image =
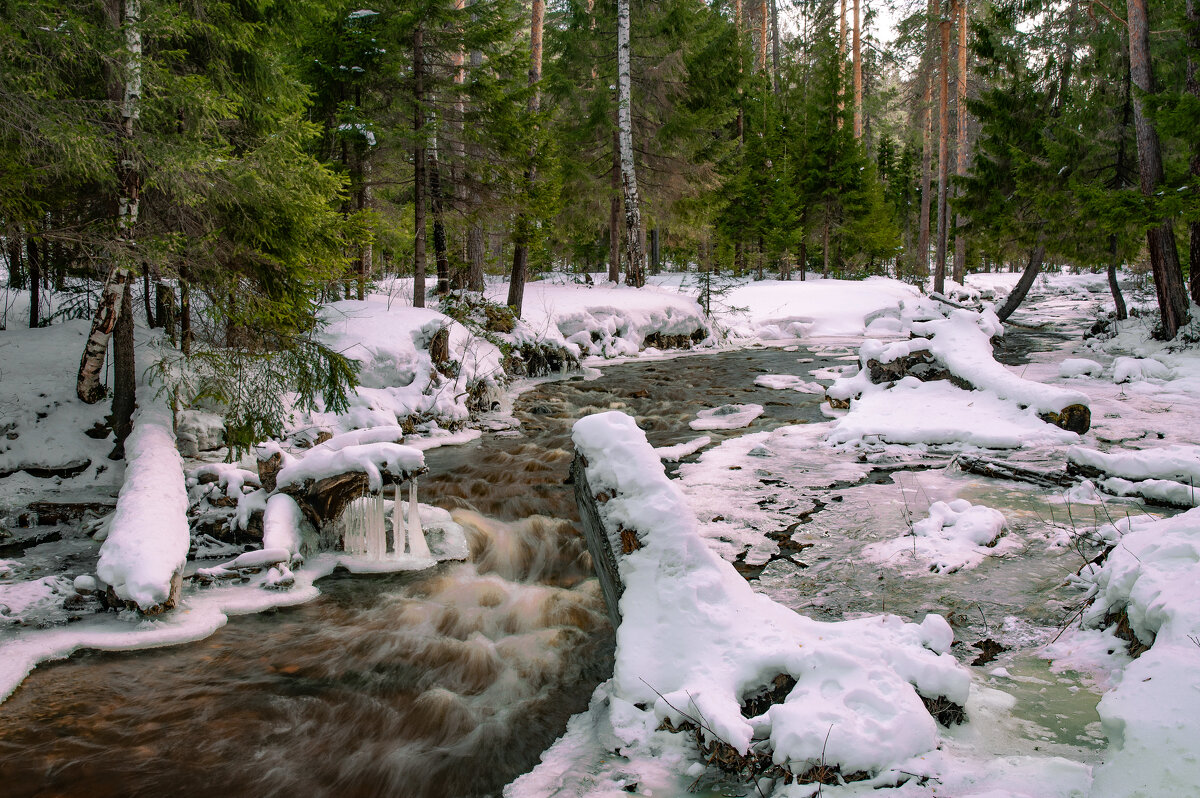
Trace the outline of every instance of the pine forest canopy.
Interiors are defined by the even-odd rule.
[[[1026,273],[1000,314],[1007,315],[1043,265],[1109,269],[1150,262],[1165,336],[1173,338],[1200,294],[1200,17],[1195,0],[1042,3],[933,0],[905,8],[888,43],[877,36],[879,5],[858,0],[555,0],[439,0],[324,2],[305,0],[0,0],[0,215],[8,283],[34,292],[29,324],[42,325],[37,291],[73,292],[67,312],[94,318],[80,370],[79,393],[88,402],[102,398],[97,376],[111,345],[119,374],[132,374],[132,313],[168,331],[175,352],[163,367],[183,393],[205,392],[238,408],[231,430],[244,446],[277,428],[283,409],[270,396],[297,390],[300,404],[337,406],[354,383],[355,365],[314,338],[321,302],[365,293],[372,278],[416,275],[413,304],[425,305],[425,273],[437,276],[435,294],[483,288],[487,273],[511,277],[510,303],[519,314],[524,280],[548,270],[596,271],[638,286],[655,270],[853,277],[881,274],[943,286],[970,270],[1020,268]]]

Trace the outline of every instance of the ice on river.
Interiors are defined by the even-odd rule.
[[[1022,547],[1021,543],[1010,537],[1001,538],[1007,525],[1003,514],[994,509],[972,504],[963,498],[948,502],[936,501],[929,507],[929,516],[913,523],[910,535],[867,545],[862,552],[868,559],[903,568],[914,562],[936,573],[948,573],[976,567],[988,556],[999,556]]]
[[[699,411],[696,419],[689,422],[689,427],[696,431],[737,429],[747,427],[764,412],[763,406],[756,404],[727,404],[717,407]]]

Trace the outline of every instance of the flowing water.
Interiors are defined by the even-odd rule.
[[[451,509],[471,541],[472,559],[417,574],[377,577],[335,575],[319,582],[323,596],[304,606],[236,619],[205,641],[168,649],[122,654],[85,653],[39,668],[0,709],[0,791],[5,795],[332,795],[477,796],[498,794],[500,787],[532,765],[612,668],[612,635],[580,535],[568,477],[571,422],[591,412],[619,409],[635,417],[656,447],[696,438],[686,424],[701,408],[751,401],[766,409],[749,431],[822,420],[819,395],[754,387],[754,376],[841,367],[851,360],[852,347],[827,346],[819,351],[760,349],[614,366],[601,377],[545,383],[522,395],[514,408],[523,425],[462,446],[429,451],[422,500]],[[902,471],[831,490],[796,529],[796,538],[811,545],[799,554],[772,562],[760,573],[760,590],[817,618],[884,610],[919,619],[926,611],[946,613],[967,644],[986,636],[1037,641],[1066,617],[1061,578],[1079,565],[1078,553],[1044,551],[1038,524],[1055,511],[1039,490],[972,477]],[[863,543],[903,533],[903,514],[918,491],[953,493],[1006,510],[1032,554],[933,579],[855,560]],[[1034,739],[1058,722],[1066,749],[1094,748],[1094,693],[1062,676],[1017,684]],[[1036,656],[1026,652],[1005,661],[1018,676],[1036,670]],[[718,440],[748,431],[706,433]]]

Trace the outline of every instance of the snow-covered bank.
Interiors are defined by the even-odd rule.
[[[796,614],[759,594],[729,565],[705,546],[690,508],[631,417],[611,411],[577,421],[573,440],[586,461],[589,487],[608,498],[598,507],[609,534],[634,535],[639,543],[618,562],[624,589],[613,679],[598,688],[586,720],[576,719],[538,768],[509,787],[510,796],[553,796],[565,781],[560,750],[572,751],[572,757],[595,757],[589,738],[599,738],[620,754],[620,760],[593,764],[591,788],[567,795],[602,795],[635,781],[643,789],[662,790],[672,778],[704,772],[687,737],[669,730],[690,724],[700,727],[696,737],[707,747],[724,745],[742,756],[775,764],[772,774],[812,774],[826,767],[849,778],[894,784],[910,759],[932,750],[938,742],[937,726],[921,699],[943,698],[962,706],[967,700],[969,677],[947,652],[954,636],[943,618],[931,614],[919,625],[892,616],[877,616],[839,623],[821,623]]]
[[[1087,665],[1085,651],[1117,653],[1124,641],[1116,640],[1114,633],[1124,633],[1142,653],[1131,661],[1124,656],[1092,663],[1095,667],[1115,669],[1115,687],[1107,692],[1097,708],[1110,744],[1104,763],[1096,769],[1092,798],[1154,798],[1171,795],[1193,795],[1200,787],[1200,760],[1195,743],[1200,737],[1200,676],[1196,666],[1200,646],[1200,510],[1195,510],[1161,521],[1145,515],[1121,520],[1110,533],[1120,538],[1101,566],[1089,566],[1082,579],[1094,598],[1082,621],[1090,631],[1077,632],[1054,649],[1056,655],[1073,658],[1072,667]]]

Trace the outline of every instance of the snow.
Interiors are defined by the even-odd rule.
[[[132,432],[126,442],[126,473],[108,535],[101,548],[97,574],[120,598],[133,601],[143,610],[163,604],[170,596],[173,580],[182,572],[189,546],[188,501],[181,459],[176,449],[170,410],[152,401],[136,413]]]
[[[988,556],[999,556],[1015,548],[1020,548],[1020,544],[1010,539],[1007,545],[998,545],[1007,524],[1004,516],[995,509],[972,504],[964,499],[957,499],[950,502],[936,501],[929,507],[929,517],[913,523],[910,535],[869,545],[862,552],[870,559],[895,565],[903,562],[903,555],[910,554],[930,570],[939,573],[950,573],[976,567]]]
[[[383,486],[383,475],[386,474],[399,481],[424,468],[424,455],[419,449],[385,441],[361,444],[348,444],[336,450],[314,448],[297,461],[283,467],[278,473],[277,484],[279,489],[303,484],[307,480],[319,480],[327,477],[349,472],[360,472],[367,475],[370,492],[379,492]]]
[[[1193,507],[1198,505],[1195,486],[1200,480],[1200,445],[1169,444],[1151,449],[1139,450],[1124,450],[1108,453],[1080,446],[1071,447],[1067,454],[1069,463],[1100,471],[1107,476],[1099,481],[1099,487],[1109,493],[1119,496],[1139,496],[1150,501],[1178,507]]]
[[[1151,358],[1117,357],[1114,361],[1112,367],[1114,382],[1119,384],[1139,381],[1160,380],[1171,379],[1171,369],[1166,365],[1158,360]]]
[[[755,378],[754,384],[761,387],[780,390],[791,389],[802,393],[825,394],[825,387],[819,383],[811,381],[806,381],[795,375],[777,374],[779,375],[761,375]]]
[[[304,518],[301,509],[292,497],[285,494],[275,494],[267,500],[263,520],[263,549],[279,549],[287,552],[289,556],[285,560],[290,560],[291,556],[301,553],[301,539],[300,528]]]
[[[714,430],[727,430],[743,428],[748,426],[765,411],[763,406],[755,404],[727,404],[697,412],[697,418],[689,422],[689,428],[699,431]]]
[[[1122,667],[1116,686],[1105,695],[1097,708],[1111,746],[1103,764],[1096,768],[1092,797],[1191,795],[1200,783],[1200,759],[1195,746],[1200,734],[1200,672],[1196,667],[1200,635],[1200,542],[1200,510],[1193,510],[1163,521],[1142,515],[1118,523],[1124,534],[1101,566],[1083,574],[1093,586],[1095,600],[1083,618],[1087,626],[1104,629],[1112,612],[1124,611],[1134,635],[1150,649]]]
[[[655,452],[661,460],[669,462],[676,462],[694,454],[711,443],[712,439],[708,436],[700,436],[689,441],[666,447],[656,447]]]
[[[977,447],[999,449],[1013,449],[1029,446],[1070,443],[1079,440],[1077,435],[1045,423],[1031,410],[1025,410],[988,392],[965,391],[945,381],[922,382],[912,377],[906,377],[887,390],[870,390],[853,402],[849,413],[839,421],[828,439],[837,444],[857,444],[875,442],[942,445],[952,448]]]
[[[931,305],[914,287],[899,281],[881,278],[872,278],[863,281],[825,280],[785,281],[765,280],[745,283],[732,288],[725,301],[731,307],[747,308],[745,314],[727,321],[733,337],[778,340],[800,337],[821,337],[861,335],[874,320],[888,313],[921,317],[927,314]]]
[[[708,737],[721,739],[744,753],[754,740],[768,740],[775,760],[800,773],[822,760],[845,771],[884,771],[937,745],[938,731],[917,693],[966,703],[970,678],[946,652],[954,636],[943,618],[929,614],[920,625],[885,615],[824,624],[793,613],[758,593],[704,543],[691,510],[631,417],[608,411],[576,422],[572,439],[586,458],[589,486],[613,497],[599,506],[606,527],[635,530],[644,546],[619,560],[624,589],[613,679],[599,688],[589,713],[592,724],[605,724],[623,756],[649,756],[665,733],[654,731],[665,718],[678,725],[688,717],[704,717]],[[785,700],[754,719],[742,717],[740,701],[783,671],[798,681]],[[543,778],[537,769],[512,787],[514,795]],[[679,761],[673,766],[684,770],[690,763]]]
[[[1098,377],[1103,373],[1104,369],[1102,365],[1094,360],[1085,358],[1066,358],[1060,363],[1059,375],[1065,378],[1085,376]]]

